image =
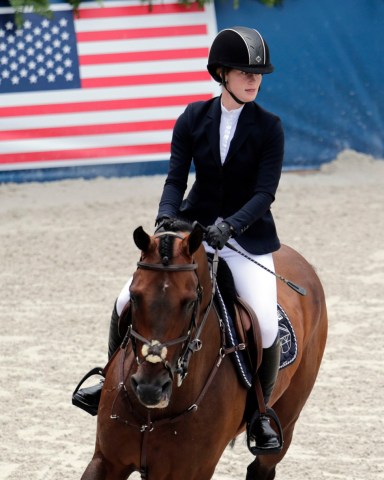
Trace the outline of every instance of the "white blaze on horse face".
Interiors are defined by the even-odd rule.
[[[164,292],[162,293],[166,293],[166,291],[169,287],[169,284],[166,280],[163,285],[162,291]]]
[[[155,345],[160,345],[160,342],[156,340],[152,340],[150,344],[151,345],[145,344],[142,346],[141,353],[145,360],[151,363],[159,363],[163,361],[165,361],[167,354],[167,349],[164,345],[159,352],[159,349],[155,347],[157,346]],[[153,352],[156,351],[156,353]]]

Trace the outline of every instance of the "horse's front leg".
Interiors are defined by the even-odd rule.
[[[100,455],[95,454],[91,461],[88,465],[81,478],[81,480],[107,480],[107,467],[104,459]]]
[[[95,452],[95,453],[91,461],[88,465],[81,478],[81,480],[126,480],[135,469],[132,467],[119,467],[113,466],[108,462],[104,458],[100,453]]]
[[[248,465],[247,471],[246,480],[271,480],[275,479],[276,469],[276,463],[278,462],[273,461],[267,465],[263,465],[260,463],[260,459],[261,458],[257,457],[252,463]]]

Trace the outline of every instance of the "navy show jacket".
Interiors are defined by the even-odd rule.
[[[197,220],[206,226],[214,223],[220,216],[236,230],[236,241],[247,251],[254,254],[270,253],[278,249],[280,245],[270,207],[274,200],[281,174],[284,151],[284,134],[280,119],[253,102],[246,103],[239,117],[237,127],[224,163],[220,160],[220,137],[221,97],[216,97],[211,100],[191,103],[177,120],[173,133],[169,169],[159,207],[158,216],[182,217],[191,221]],[[195,182],[184,200],[192,160],[195,167]]]

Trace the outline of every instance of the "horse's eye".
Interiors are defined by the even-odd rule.
[[[194,300],[189,300],[186,304],[186,309],[189,311],[194,309],[196,303],[196,299],[192,299]]]
[[[138,302],[137,296],[131,292],[130,293],[130,301],[132,306],[137,306]]]

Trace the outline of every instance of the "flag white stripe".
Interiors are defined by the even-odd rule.
[[[106,42],[97,41],[91,42],[78,42],[78,51],[79,55],[94,55],[99,54],[102,50],[102,53],[140,52],[151,51],[155,51],[172,50],[194,48],[209,48],[210,44],[210,41],[208,37],[204,35],[197,35],[193,36],[178,36],[172,37],[172,43],[169,38],[144,39],[126,40],[113,40]],[[205,64],[203,61],[202,65],[204,68]]]
[[[157,162],[167,160],[169,159],[163,155],[155,154],[144,154],[142,155],[131,155],[124,157],[108,157],[108,156],[92,160],[81,158],[74,158],[70,160],[62,160],[58,162],[57,160],[40,162],[24,162],[20,164],[7,164],[1,165],[1,171],[47,168],[52,168],[89,165],[119,164],[125,164],[148,161]]]
[[[108,31],[121,30],[123,24],[127,30],[132,29],[137,29],[154,28],[170,26],[183,26],[202,25],[207,23],[207,7],[204,12],[187,12],[183,14],[154,14],[149,13],[144,15],[124,16],[113,18],[108,18]],[[76,31],[80,33],[87,32],[105,31],[105,19],[98,18],[96,19],[81,19],[76,20]]]
[[[82,79],[95,78],[105,78],[121,76],[158,74],[184,72],[192,72],[205,71],[204,66],[202,69],[202,63],[201,59],[195,59],[191,60],[187,59],[185,60],[177,60],[157,61],[133,63],[120,63],[108,65],[93,65],[80,67],[80,75]]]
[[[164,130],[162,131],[140,132],[118,134],[100,135],[64,137],[23,140],[19,140],[17,146],[17,153],[41,152],[48,151],[63,151],[77,149],[88,149],[102,147],[110,147],[118,145],[148,145],[149,135],[152,143],[165,143],[169,142],[171,131]],[[15,153],[14,148],[14,142],[1,141],[1,154]]]
[[[0,97],[0,112],[2,107],[13,106],[29,106],[42,104],[47,105],[59,103],[86,102],[110,100],[137,98],[155,98],[175,95],[180,96],[196,94],[201,94],[213,92],[215,88],[218,95],[219,89],[218,85],[210,80],[205,82],[190,82],[159,84],[154,89],[154,85],[136,85],[124,87],[108,88],[82,89],[66,90],[64,100],[62,91],[37,92],[23,93],[17,95],[13,94],[2,94]]]
[[[36,115],[27,116],[23,117],[23,123],[21,127],[20,123],[20,119],[16,117],[0,118],[0,131],[26,130],[40,128],[49,128],[66,127],[80,125],[88,126],[97,124],[100,125],[104,124],[109,125],[117,123],[122,123],[176,119],[184,110],[186,106],[179,106],[175,107],[166,107],[146,109],[139,109],[112,111],[106,111],[98,112],[96,119],[94,112],[66,114],[48,115],[44,115],[40,116]],[[15,150],[17,147],[18,139],[15,143]]]

